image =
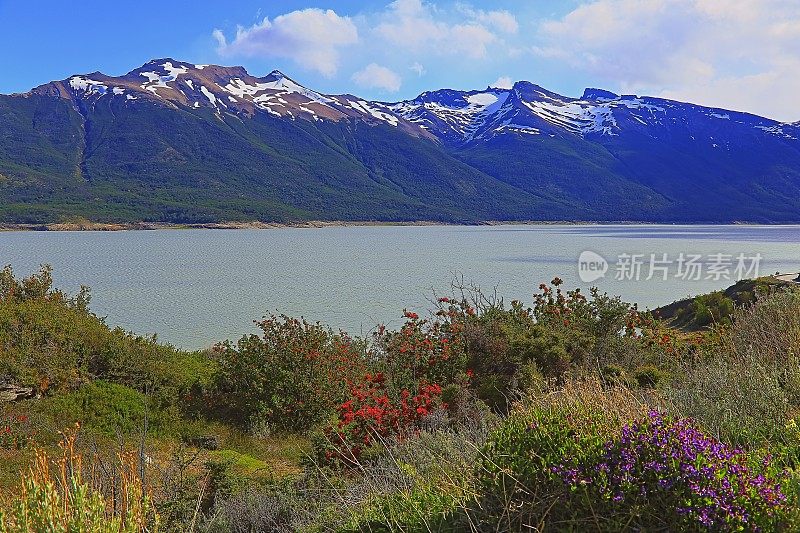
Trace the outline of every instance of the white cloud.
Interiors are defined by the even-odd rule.
[[[416,73],[418,77],[422,77],[427,72],[425,68],[422,64],[418,62],[415,62],[408,68],[412,71]]]
[[[618,90],[645,92],[710,105],[751,111],[784,120],[800,118],[800,111],[796,107],[796,95],[800,93],[800,3],[781,0],[593,0],[578,7],[562,18],[545,22],[540,29],[541,43],[532,50],[540,57],[565,62],[590,74],[600,82],[615,84]]]
[[[497,35],[474,17],[466,16],[457,21],[450,20],[432,6],[420,0],[396,0],[389,5],[380,22],[374,29],[377,35],[396,47],[418,53],[425,53],[437,55],[465,55],[470,58],[477,59],[487,57],[487,46],[498,41]]]
[[[457,9],[474,21],[485,25],[503,33],[514,34],[518,33],[519,25],[517,19],[513,14],[506,10],[498,10],[492,11],[476,10],[466,4],[457,4]]]
[[[381,89],[390,92],[397,92],[400,88],[402,84],[402,80],[400,76],[390,69],[379,65],[375,63],[371,63],[361,70],[352,75],[352,80],[362,87],[373,89]]]
[[[349,17],[340,16],[332,10],[325,10],[311,8],[292,12],[276,17],[271,21],[267,18],[249,28],[238,27],[234,40],[229,42],[221,30],[214,30],[213,35],[218,43],[218,53],[223,56],[272,57],[289,58],[305,68],[317,71],[328,77],[333,76],[338,70],[340,59],[340,48],[358,42],[358,34],[357,27]]]
[[[514,83],[512,79],[508,76],[501,76],[493,83],[489,86],[491,87],[503,89],[509,89],[513,88]]]

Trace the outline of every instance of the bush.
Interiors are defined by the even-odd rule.
[[[70,297],[52,287],[51,268],[44,266],[39,272],[21,280],[16,279],[11,268],[7,266],[0,274],[0,345],[4,346],[0,361],[0,376],[23,385],[34,386],[40,393],[55,393],[73,390],[94,379],[103,379],[152,393],[160,404],[173,404],[208,379],[211,366],[200,354],[188,354],[167,346],[158,345],[154,339],[132,336],[119,329],[112,330],[99,318],[89,311],[89,291],[85,286],[77,296]]]
[[[438,384],[429,384],[423,381],[419,383],[413,393],[406,389],[400,391],[399,397],[392,397],[388,394],[385,377],[381,374],[371,375],[367,373],[362,384],[353,384],[351,391],[352,397],[338,407],[338,421],[335,426],[326,428],[323,438],[316,438],[316,451],[318,459],[326,463],[340,463],[346,466],[353,467],[358,466],[363,450],[373,445],[382,445],[387,439],[403,436],[419,427],[421,421],[437,408],[448,407],[441,401],[442,389]]]
[[[596,448],[589,454],[567,455],[553,468],[571,490],[570,505],[577,521],[601,520],[606,530],[618,530],[630,528],[648,530],[701,530],[712,529],[717,531],[776,530],[785,525],[785,514],[788,509],[787,498],[781,487],[783,473],[774,468],[769,458],[759,461],[723,444],[699,430],[687,419],[672,421],[654,411],[644,420],[623,427],[620,435],[604,444],[599,454]]]
[[[143,432],[146,416],[148,419],[148,430],[154,434],[174,429],[167,414],[149,405],[148,399],[144,394],[124,386],[98,380],[85,385],[75,391],[44,400],[43,404],[36,408],[48,412],[53,419],[54,424],[78,422],[85,430],[112,437],[132,435]]]
[[[621,389],[602,390],[594,401],[586,394],[599,385],[577,384],[561,392],[559,400],[535,400],[531,407],[510,417],[490,436],[477,472],[479,492],[478,506],[466,511],[470,521],[505,530],[518,530],[529,525],[538,529],[587,529],[603,531],[636,530],[774,530],[788,527],[792,517],[787,476],[776,461],[760,452],[750,454],[728,447],[699,430],[689,419],[672,420],[653,410],[647,416],[637,415],[646,407]]]
[[[646,412],[647,406],[625,389],[616,387],[606,388],[597,380],[568,382],[564,387],[547,395],[531,398],[497,428],[490,436],[481,456],[476,472],[479,494],[475,508],[467,510],[467,520],[502,530],[520,530],[526,527],[546,528],[548,524],[562,524],[579,516],[569,496],[569,491],[556,470],[566,457],[585,462],[601,453],[604,443],[618,433],[622,425]],[[580,526],[581,521],[573,521],[574,528]]]
[[[717,291],[695,298],[692,304],[692,310],[695,316],[694,320],[697,327],[704,327],[714,323],[730,323],[729,317],[734,314],[735,307],[732,299],[727,297],[722,291]]]
[[[562,281],[556,277],[550,285],[541,284],[531,309],[514,300],[508,310],[500,302],[465,320],[464,333],[468,365],[475,373],[473,384],[480,398],[501,412],[527,387],[541,385],[542,378],[564,382],[571,375],[593,375],[613,367],[621,369],[619,375],[606,377],[621,384],[625,376],[644,363],[656,366],[674,365],[679,345],[662,324],[646,314],[639,313],[635,307],[592,288],[587,298],[579,289],[565,292],[561,287]]]
[[[669,378],[669,374],[663,370],[653,365],[644,365],[635,369],[633,377],[637,385],[642,388],[656,388],[666,383]]]
[[[404,311],[406,322],[398,332],[387,332],[382,329],[376,334],[369,356],[374,373],[367,373],[357,379],[348,380],[348,397],[338,408],[338,422],[326,428],[323,438],[316,438],[317,455],[321,460],[355,466],[365,448],[394,437],[401,437],[418,429],[422,421],[436,409],[449,407],[442,399],[443,394],[454,400],[463,399],[471,374],[467,372],[462,333],[466,316],[474,316],[474,309],[445,302],[449,306],[438,314],[440,318],[432,321],[421,320],[416,313]]]
[[[214,357],[218,367],[213,394],[217,409],[240,424],[285,430],[307,430],[331,417],[336,406],[345,401],[346,385],[351,376],[363,375],[363,347],[347,337],[334,335],[322,326],[282,316],[268,318],[258,324],[264,336],[251,335],[243,337],[235,346],[226,342],[216,347]]]

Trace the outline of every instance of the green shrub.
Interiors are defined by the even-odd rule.
[[[144,428],[145,418],[147,416],[149,429],[153,434],[172,429],[168,415],[149,406],[147,397],[142,393],[121,385],[98,380],[85,385],[75,391],[44,400],[39,409],[49,413],[54,423],[62,426],[76,422],[80,423],[85,430],[113,437],[120,435],[126,436],[141,433]]]
[[[39,273],[20,280],[16,279],[9,266],[0,273],[0,345],[3,349],[0,359],[0,375],[23,385],[33,386],[41,393],[55,393],[73,390],[94,379],[102,379],[124,385],[152,395],[158,404],[177,404],[188,394],[207,383],[213,368],[202,354],[190,354],[156,343],[154,339],[132,336],[119,329],[112,330],[99,318],[89,311],[89,291],[84,287],[76,297],[71,298],[52,287],[51,269],[43,266]]]
[[[669,378],[669,374],[665,371],[653,365],[644,365],[635,369],[633,374],[633,378],[638,386],[642,388],[656,388],[666,383]]]
[[[235,345],[225,342],[215,349],[214,358],[218,366],[215,378],[214,396],[217,407],[222,413],[241,424],[264,429],[306,430],[328,419],[333,415],[335,407],[344,401],[349,379],[359,375],[364,367],[361,345],[346,337],[335,335],[322,326],[282,316],[267,318],[259,324],[264,336],[249,335],[244,337]]]
[[[570,491],[554,469],[566,459],[589,460],[602,453],[604,443],[618,434],[622,425],[647,413],[647,406],[627,389],[620,387],[609,387],[597,379],[566,382],[563,387],[545,394],[530,397],[489,436],[475,471],[477,495],[475,504],[467,507],[459,523],[481,523],[498,530],[514,531],[530,527],[547,530],[551,524],[562,524],[578,515],[579,502],[570,502]],[[574,522],[572,527],[580,527],[580,522]]]
[[[693,301],[692,305],[695,316],[695,322],[698,327],[702,327],[721,322],[726,323],[730,322],[729,318],[734,312],[735,308],[733,300],[729,298],[721,291],[717,291],[705,295],[699,296]]]
[[[611,364],[603,366],[600,370],[600,376],[603,381],[609,385],[624,386],[628,380],[626,370],[619,365]]]
[[[492,434],[483,450],[478,469],[480,502],[478,515],[484,522],[491,523],[503,530],[522,530],[526,524],[538,527],[550,521],[554,523],[573,516],[567,500],[568,490],[553,470],[566,456],[580,459],[599,454],[604,440],[599,413],[588,411],[583,414],[585,427],[578,429],[567,412],[536,409],[530,412],[515,415],[507,420]]]

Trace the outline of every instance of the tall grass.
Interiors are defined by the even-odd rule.
[[[45,450],[37,450],[29,471],[22,476],[19,493],[3,505],[0,511],[0,533],[20,533],[37,532],[60,533],[84,532],[99,533],[156,533],[159,527],[159,519],[139,477],[135,454],[120,453],[115,489],[106,494],[100,489],[100,475],[91,464],[86,469],[82,455],[75,450],[76,431],[65,433],[60,446],[61,456],[51,457]]]
[[[702,358],[684,372],[666,392],[675,414],[694,418],[708,431],[725,441],[742,445],[782,441],[786,424],[800,413],[800,294],[792,292],[775,293],[735,312],[732,327],[722,330],[717,352],[708,358]]]

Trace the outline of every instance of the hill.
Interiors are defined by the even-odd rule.
[[[305,87],[278,71],[256,78],[242,68],[191,64],[167,58],[154,60],[122,76],[113,77],[97,72],[52,82],[22,94],[0,96],[0,223],[36,223],[86,219],[97,222],[141,222],[204,223],[227,221],[287,222],[308,220],[477,222],[491,220],[545,220],[691,222],[800,222],[800,127],[751,115],[675,102],[588,89],[580,98],[567,98],[522,80],[509,89],[428,92],[409,102],[370,102],[352,95],[325,95]]]

